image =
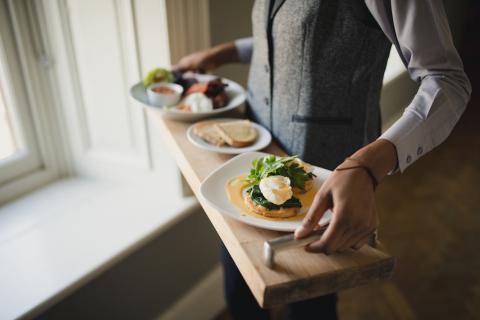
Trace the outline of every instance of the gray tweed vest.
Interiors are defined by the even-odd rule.
[[[248,101],[250,116],[271,131],[277,142],[290,154],[296,154],[306,161],[327,168],[332,169],[359,148],[375,139],[380,131],[380,119],[379,100],[383,75],[391,44],[381,30],[366,25],[357,18],[352,9],[350,0],[285,0],[269,14],[269,0],[256,0],[252,14],[254,45],[248,85]]]

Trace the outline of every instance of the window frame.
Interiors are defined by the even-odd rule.
[[[9,81],[2,81],[11,87],[4,89],[4,98],[8,107],[14,107],[18,118],[18,125],[25,148],[16,154],[0,161],[0,205],[10,200],[63,176],[71,175],[72,171],[68,161],[69,148],[65,131],[61,130],[62,114],[56,98],[53,84],[52,63],[46,50],[49,40],[44,38],[45,31],[42,2],[33,0],[0,0],[0,22],[2,42],[0,46],[0,58],[3,59],[2,65],[6,69],[5,76]]]
[[[21,148],[10,156],[4,159],[0,160],[0,186],[17,177],[42,167],[42,162],[35,138],[35,132],[32,119],[29,112],[29,104],[26,98],[21,92],[26,92],[26,88],[21,78],[22,71],[20,67],[20,62],[18,58],[13,29],[8,16],[6,3],[2,2],[0,10],[0,82],[2,86],[2,94],[6,109],[10,115],[14,134],[21,144]]]

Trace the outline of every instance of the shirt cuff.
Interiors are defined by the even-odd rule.
[[[407,109],[400,119],[395,122],[390,128],[379,137],[379,139],[386,139],[395,145],[397,154],[398,168],[389,174],[394,174],[399,170],[402,172],[422,156],[431,150],[433,146],[430,136],[425,128],[426,127],[424,121],[411,110]]]
[[[253,40],[252,36],[247,38],[236,39],[234,43],[241,63],[249,63],[251,60],[251,58],[253,50]]]

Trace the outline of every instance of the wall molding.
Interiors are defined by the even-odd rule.
[[[65,60],[58,64],[56,70],[56,77],[60,83],[67,83],[70,95],[64,93],[61,98],[64,110],[67,114],[68,121],[71,127],[70,134],[73,138],[72,143],[74,157],[78,159],[82,154],[90,149],[91,145],[91,137],[88,130],[87,117],[83,107],[85,103],[82,94],[82,87],[80,82],[77,58],[73,41],[73,33],[71,29],[69,9],[67,0],[61,0],[55,3],[51,3],[44,0],[44,5],[49,7],[44,11],[47,15],[47,21],[54,22],[62,28],[59,30],[51,27],[49,31],[52,38],[54,38],[55,46],[52,51],[58,63],[60,59]]]
[[[201,320],[203,319],[208,320],[213,318],[216,316],[226,307],[223,292],[223,273],[221,265],[217,265],[213,270],[200,281],[198,283],[192,290],[188,292],[176,303],[165,312],[157,317],[156,320],[194,319]]]

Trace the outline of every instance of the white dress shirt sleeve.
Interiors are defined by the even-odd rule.
[[[247,38],[243,38],[235,40],[235,46],[241,63],[250,63],[252,54],[253,52],[253,40],[252,36]]]
[[[408,64],[408,71],[412,79],[420,83],[418,91],[414,98],[404,112],[401,118],[394,123],[380,138],[385,139],[393,143],[396,147],[398,159],[398,169],[402,172],[416,160],[444,141],[449,135],[465,109],[471,93],[471,85],[464,71],[462,62],[454,46],[442,0],[391,0],[395,30],[391,28],[383,1],[371,0],[365,0],[368,7],[384,32],[392,40],[395,32],[403,54]]]

